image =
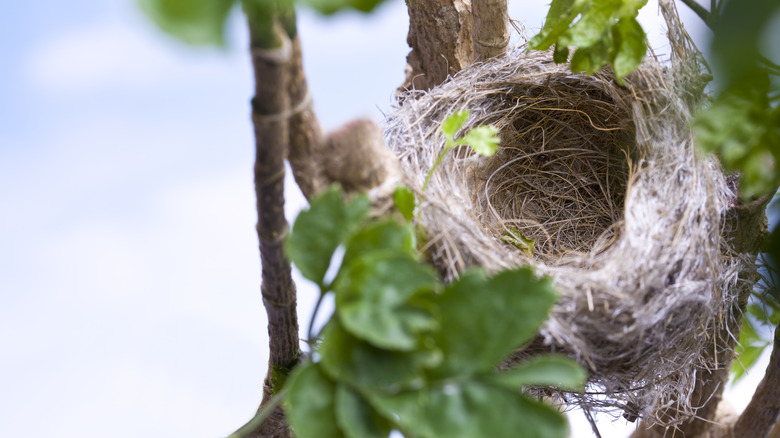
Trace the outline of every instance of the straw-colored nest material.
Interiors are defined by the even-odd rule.
[[[409,184],[420,198],[418,219],[427,231],[429,255],[448,279],[470,266],[479,265],[490,271],[529,263],[553,279],[561,296],[540,334],[546,348],[576,357],[590,369],[589,395],[575,397],[586,409],[620,407],[633,416],[668,425],[678,423],[694,412],[690,397],[698,371],[718,366],[712,355],[715,335],[730,317],[738,291],[750,286],[738,275],[752,266],[748,257],[733,253],[723,234],[724,213],[735,197],[716,161],[696,157],[688,124],[691,116],[680,83],[673,80],[673,69],[648,60],[620,86],[608,71],[589,76],[570,73],[568,65],[555,65],[549,52],[526,53],[518,49],[506,56],[469,67],[431,92],[410,92],[402,106],[389,116],[385,140],[399,156]],[[445,143],[439,127],[447,116],[465,108],[471,113],[464,129],[491,123],[500,129],[501,147],[493,158],[478,157],[465,147],[451,151],[436,170],[426,190],[422,191],[423,180]],[[508,242],[520,235],[534,240],[532,255]],[[722,361],[728,352],[719,352]]]

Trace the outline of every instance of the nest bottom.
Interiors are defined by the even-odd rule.
[[[476,175],[477,185],[474,202],[481,222],[499,238],[518,246],[527,245],[526,252],[548,263],[556,263],[565,254],[576,253],[601,252],[614,242],[622,214],[631,164],[631,151],[636,150],[634,126],[630,113],[600,89],[563,78],[561,87],[531,87],[509,91],[504,98],[516,109],[507,114],[501,130],[501,148],[497,154],[481,166]]]

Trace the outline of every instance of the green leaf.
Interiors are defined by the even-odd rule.
[[[753,367],[765,349],[768,345],[762,346],[750,346],[743,348],[739,355],[739,360],[733,363],[731,371],[733,378],[732,382],[735,383],[741,379],[749,369]]]
[[[592,74],[610,63],[619,83],[623,77],[637,68],[646,54],[646,35],[636,20],[637,13],[648,1],[641,0],[553,0],[544,26],[540,33],[531,39],[529,47],[536,50],[547,50],[552,44],[556,47],[553,58],[556,63],[567,62],[569,46],[577,48],[571,60],[571,71]]]
[[[498,149],[498,144],[500,143],[500,139],[498,135],[499,129],[491,125],[486,126],[479,126],[472,129],[456,142],[459,144],[464,144],[470,146],[478,155],[489,157],[495,154]]]
[[[529,256],[533,256],[535,240],[527,237],[515,227],[509,227],[500,237],[501,240],[514,246]]]
[[[610,59],[610,52],[612,44],[612,38],[610,33],[609,36],[605,36],[604,39],[597,41],[594,45],[578,47],[572,56],[570,63],[572,72],[584,72],[587,74],[592,74],[601,69],[609,63]]]
[[[327,377],[321,370],[319,365],[311,362],[307,362],[295,368],[287,384],[287,397],[284,403],[288,420],[297,438],[345,438],[336,421],[334,409],[336,393],[336,384]]]
[[[340,384],[336,391],[336,401],[335,408],[336,418],[341,429],[348,438],[387,438],[392,430],[391,422],[377,414],[374,410],[362,396],[350,388],[346,385]]]
[[[237,0],[138,0],[140,8],[164,31],[186,43],[196,45],[224,45],[225,24],[229,13]]]
[[[716,152],[727,170],[740,170],[742,174],[741,182],[741,195],[748,199],[770,192],[780,183],[780,176],[777,171],[776,163],[780,160],[780,107],[772,108],[766,97],[766,88],[762,89],[755,84],[743,84],[720,94],[710,107],[696,118],[693,125],[697,146],[702,152]]]
[[[416,256],[416,238],[413,228],[408,224],[402,224],[392,218],[384,218],[372,222],[359,229],[346,240],[345,252],[342,262],[342,267],[347,267],[353,259],[373,251],[396,251]]]
[[[407,186],[399,185],[394,192],[394,202],[396,207],[401,213],[407,222],[411,221],[413,218],[416,201],[413,191]]]
[[[338,12],[351,9],[366,13],[371,12],[386,0],[300,0],[302,4],[307,6],[324,15],[331,15]]]
[[[618,21],[617,25],[613,29],[613,33],[616,52],[612,64],[615,75],[619,80],[637,69],[646,55],[647,49],[646,36],[641,26],[635,18],[624,19]]]
[[[443,121],[441,129],[444,135],[447,142],[453,142],[454,138],[457,133],[462,127],[468,119],[469,113],[467,110],[462,110],[456,112],[449,116]]]
[[[754,324],[749,316],[743,317],[743,322],[739,337],[739,343],[736,348],[739,360],[734,362],[732,366],[733,382],[738,381],[744,374],[748,370],[753,366],[763,351],[770,343],[762,338],[755,329]]]
[[[441,359],[439,352],[421,350],[408,353],[377,348],[347,332],[336,317],[331,319],[323,330],[323,340],[318,351],[323,369],[334,379],[341,382],[347,382],[355,387],[364,391],[379,390],[396,392],[404,388],[419,387],[424,383],[424,369],[437,365]]]
[[[572,359],[559,355],[545,355],[534,357],[508,370],[487,376],[491,382],[510,388],[518,388],[532,386],[546,386],[579,392],[583,391],[587,375],[584,368]]]
[[[546,50],[555,43],[569,27],[574,20],[588,4],[587,0],[553,0],[545,20],[544,26],[540,32],[529,41],[529,48],[536,50]],[[560,47],[566,47],[562,43]]]
[[[568,31],[563,34],[560,41],[567,46],[587,47],[592,46],[597,43],[602,39],[612,26],[615,13],[619,6],[620,1],[592,0],[582,14],[581,18],[576,23],[572,25]]]
[[[417,438],[470,438],[479,437],[502,438],[565,438],[569,432],[566,418],[554,408],[543,403],[531,400],[520,392],[476,379],[472,380],[455,380],[419,390],[390,395],[371,393],[368,398],[376,408],[388,418],[396,418],[402,432]]]
[[[439,288],[439,282],[436,272],[428,265],[420,263],[407,253],[380,251],[374,251],[350,262],[345,271],[340,273],[334,285],[337,312],[346,330],[378,347],[382,348],[408,351],[416,348],[421,334],[432,331],[436,326],[436,320],[423,308],[408,303],[417,292],[431,293]]]
[[[303,276],[323,287],[324,277],[330,265],[332,256],[337,247],[354,231],[359,224],[367,218],[370,205],[368,198],[362,195],[356,196],[345,203],[341,189],[337,186],[333,186],[312,200],[309,209],[300,213],[296,219],[290,235],[285,242],[285,251],[287,256],[298,268]]]
[[[466,375],[470,373],[488,372],[515,350],[530,340],[547,317],[548,311],[557,298],[549,278],[537,279],[530,268],[519,268],[501,272],[488,280],[482,270],[467,271],[454,283],[443,292],[440,299],[441,329],[436,335],[436,343],[442,350],[445,360],[435,372],[439,376]],[[489,317],[480,317],[476,315],[489,315]]]

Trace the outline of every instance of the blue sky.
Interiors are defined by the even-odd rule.
[[[250,417],[257,405],[266,365],[266,327],[259,291],[259,266],[251,169],[254,156],[249,111],[253,77],[246,52],[247,36],[238,13],[232,15],[228,50],[189,48],[163,36],[128,0],[11,2],[0,17],[0,300],[0,436],[106,437],[224,437]],[[308,77],[319,117],[327,130],[358,116],[380,120],[403,76],[407,25],[403,1],[391,0],[373,17],[347,14],[322,19],[304,11],[299,17]],[[546,6],[536,1],[515,1],[510,14],[533,28],[541,25]],[[315,293],[302,284],[299,310],[305,326]],[[654,5],[643,11],[643,22],[658,40],[661,33]],[[306,204],[290,183],[287,211],[290,219]]]

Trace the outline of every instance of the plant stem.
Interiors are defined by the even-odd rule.
[[[456,144],[448,144],[437,157],[436,160],[427,175],[423,186],[422,191],[425,191],[432,176],[435,170],[439,165],[444,157]]]
[[[317,316],[321,305],[325,296],[325,291],[321,290],[317,301],[313,310],[313,312],[309,322],[307,333],[307,342],[309,343],[310,347],[316,340],[317,335],[314,334],[314,326],[315,320]]]
[[[694,0],[682,0],[682,2],[697,14],[711,30],[712,28],[713,30],[714,22],[713,18],[715,16],[712,14]]]

